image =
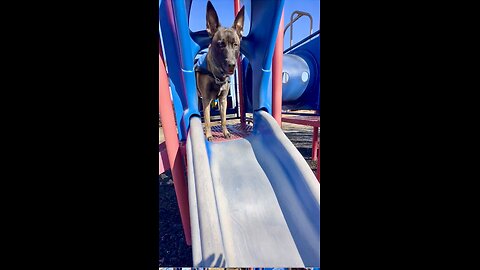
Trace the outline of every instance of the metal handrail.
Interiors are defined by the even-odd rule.
[[[292,12],[290,21],[285,27],[284,32],[284,36],[289,26],[290,28],[290,46],[292,45],[293,35],[293,23],[303,16],[308,16],[310,19],[310,34],[312,34],[313,24],[313,19],[310,13],[297,10],[296,10]],[[294,14],[297,14],[297,18],[296,16],[294,20]]]

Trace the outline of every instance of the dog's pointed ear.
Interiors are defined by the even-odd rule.
[[[240,39],[242,39],[243,34],[244,18],[244,7],[246,6],[243,6],[237,15],[232,26],[233,29],[235,29]]]
[[[213,37],[220,26],[219,20],[215,9],[210,1],[208,1],[207,4],[206,23],[206,29],[211,39]]]

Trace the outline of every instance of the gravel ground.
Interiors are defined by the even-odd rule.
[[[181,221],[170,171],[168,171],[159,176],[159,182],[160,224],[159,233],[160,239],[159,248],[159,267],[192,267],[192,251],[191,246],[187,246],[185,242]],[[312,127],[298,125],[287,123],[282,123],[282,128],[287,136],[297,148],[310,166],[314,173],[316,172],[316,161],[311,161],[312,147],[312,139],[313,131]],[[160,142],[164,141],[162,129],[160,127]],[[239,122],[237,120],[230,120],[227,124]]]
[[[168,171],[159,176],[159,190],[160,194],[159,199],[159,215],[160,219],[159,238],[159,267],[171,267],[192,266],[192,251],[191,246],[186,245],[177,202],[170,171]]]

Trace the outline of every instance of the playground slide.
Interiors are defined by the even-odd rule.
[[[223,142],[207,142],[204,137],[201,119],[195,116],[191,118],[189,134],[187,140],[188,185],[192,236],[193,266],[198,267],[249,267],[253,266],[278,267],[318,267],[320,263],[320,185],[303,157],[288,139],[270,114],[261,110],[254,113],[254,130],[247,138]]]

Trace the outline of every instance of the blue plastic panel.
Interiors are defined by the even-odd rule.
[[[305,91],[309,83],[311,75],[310,69],[306,61],[302,58],[296,55],[288,54],[283,56],[282,73],[282,102],[291,101],[296,101]]]
[[[273,51],[275,45],[278,28],[283,8],[284,0],[278,0],[276,1],[252,1],[251,6],[251,26],[250,33],[244,39],[241,45],[242,51],[248,59],[252,67],[252,100],[253,110],[263,109],[271,113],[271,104],[272,100],[271,91],[271,70]]]
[[[320,111],[320,34],[314,37],[314,38],[290,51],[285,55],[294,55],[302,58],[307,63],[310,70],[310,79],[308,85],[299,98],[295,100],[290,100],[284,101],[282,108],[284,109],[311,110],[316,110]]]

